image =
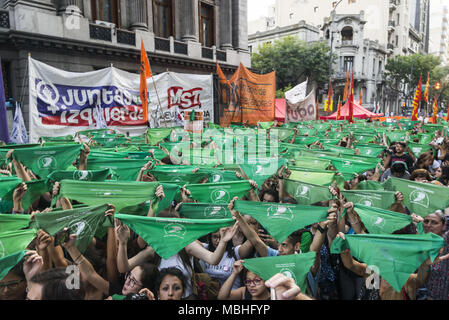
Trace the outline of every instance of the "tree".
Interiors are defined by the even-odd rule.
[[[292,36],[288,36],[274,42],[274,44],[268,43],[262,45],[259,49],[259,53],[252,53],[252,62],[253,68],[258,70],[262,73],[267,73],[276,70],[277,89],[284,91],[288,87],[293,87],[308,78],[310,82],[316,82],[318,87],[322,87],[329,82],[329,60],[330,48],[326,43],[322,42],[305,43]],[[338,58],[333,54],[333,61]]]
[[[384,77],[390,89],[394,90],[404,98],[411,97],[413,98],[414,92],[419,81],[420,76],[422,76],[423,90],[424,92],[427,79],[427,74],[430,73],[430,84],[433,89],[436,82],[439,81],[445,77],[444,73],[446,69],[440,67],[440,58],[432,55],[415,54],[408,56],[396,56],[388,60],[385,69]],[[429,97],[433,94],[432,90],[429,91]]]

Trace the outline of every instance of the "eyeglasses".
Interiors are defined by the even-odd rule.
[[[125,276],[125,278],[127,281],[128,279],[131,286],[132,287],[134,287],[137,283],[137,285],[142,286],[142,284],[137,281],[132,275],[131,272],[127,272]]]
[[[4,283],[0,283],[0,291],[2,291],[6,289],[7,288],[11,290],[17,289],[20,283],[24,282],[26,280],[22,279],[21,280],[17,280]]]
[[[257,286],[261,284],[262,280],[263,279],[257,278],[256,278],[252,280],[245,280],[244,282],[245,286],[251,286],[249,285]]]

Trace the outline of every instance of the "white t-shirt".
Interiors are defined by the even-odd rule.
[[[234,262],[236,261],[234,257],[230,256],[227,251],[226,251],[218,265],[211,265],[204,261],[200,259],[201,268],[202,266],[204,272],[208,274],[212,277],[220,281],[221,286],[228,278],[232,274]],[[239,277],[237,277],[232,288],[233,290],[241,287],[241,282]],[[233,248],[236,258],[240,259],[238,252],[238,246]],[[207,249],[209,248],[208,244],[203,243],[203,247]]]
[[[158,269],[159,270],[166,268],[174,267],[177,268],[182,272],[185,277],[187,281],[185,295],[182,297],[185,298],[191,295],[193,290],[192,285],[192,270],[189,268],[186,269],[181,258],[178,253],[175,255],[166,260],[161,258],[161,261],[159,266]],[[190,262],[193,267],[193,257],[190,257]]]

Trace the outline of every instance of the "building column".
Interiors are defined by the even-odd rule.
[[[147,1],[145,0],[128,0],[129,2],[129,9],[130,15],[129,13],[130,21],[130,29],[135,30],[137,30],[148,31],[147,16]]]
[[[35,9],[36,9],[41,12],[49,11],[51,12],[55,12],[55,8],[54,3],[50,0],[8,0],[4,1],[4,8],[12,7],[15,8],[16,6],[23,7],[29,7]]]
[[[84,9],[84,7],[83,0],[58,0],[56,3],[58,16],[59,15],[61,15],[65,13],[68,14],[83,15]]]
[[[219,25],[220,45],[221,49],[225,50],[233,48],[232,43],[232,2],[228,0],[220,0],[219,17],[219,22],[218,27]]]
[[[248,52],[248,26],[247,17],[248,7],[247,0],[232,0],[232,41],[233,45],[236,50],[241,51]]]
[[[179,29],[181,40],[186,42],[190,41],[199,42],[199,26],[198,5],[198,1],[194,0],[176,0],[175,3],[176,24],[179,24]]]

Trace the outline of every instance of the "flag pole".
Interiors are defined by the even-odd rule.
[[[154,88],[155,88],[156,94],[158,101],[159,110],[161,113],[162,116],[162,109],[161,105],[160,100],[157,89],[154,79],[153,74],[151,69],[151,65],[149,65],[151,74],[152,75],[151,78],[152,79]],[[163,116],[164,124],[167,129],[167,125],[166,121],[165,116]],[[150,109],[148,105],[148,110]],[[148,101],[149,103],[149,100]]]

